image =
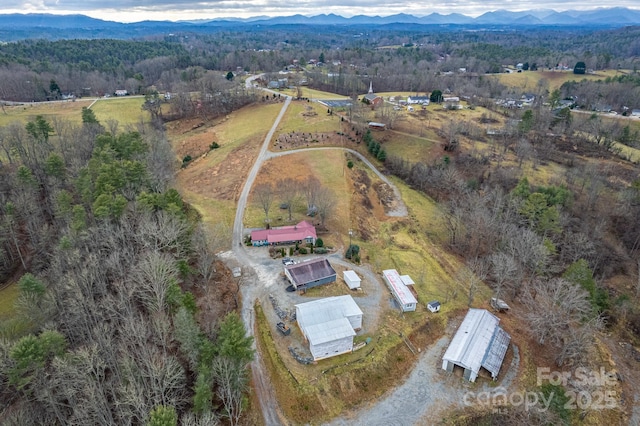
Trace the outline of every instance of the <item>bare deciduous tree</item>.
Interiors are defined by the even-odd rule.
[[[138,287],[138,293],[141,300],[151,312],[157,312],[165,309],[167,300],[167,292],[170,286],[177,282],[178,274],[175,261],[171,256],[154,251],[152,251],[141,260],[135,267],[133,273],[133,279]]]
[[[327,218],[333,211],[336,204],[336,200],[334,194],[327,188],[322,187],[317,193],[315,203],[316,203],[317,213],[320,218],[322,227],[324,226]]]
[[[547,280],[537,279],[528,290],[523,293],[523,301],[527,307],[526,318],[532,332],[540,344],[548,343],[561,350],[557,362],[561,363],[576,355],[576,351],[583,353],[585,341],[586,319],[593,319],[593,309],[589,299],[589,293],[580,286],[562,279],[555,279]],[[596,326],[598,321],[590,322],[592,326]]]
[[[278,194],[280,199],[283,204],[285,204],[288,212],[288,220],[291,221],[292,219],[292,212],[299,198],[299,193],[300,187],[299,183],[295,180],[291,178],[287,178],[279,181],[276,185],[278,189]]]
[[[308,212],[313,211],[316,207],[318,193],[322,187],[320,181],[313,176],[309,176],[302,184],[302,190],[307,204],[307,208]]]
[[[273,186],[269,183],[264,183],[256,186],[254,190],[254,196],[256,200],[259,205],[263,210],[265,214],[265,221],[268,225],[269,221],[269,212],[272,206],[274,199],[274,190]]]
[[[212,365],[212,369],[215,380],[217,386],[216,393],[224,405],[224,414],[229,420],[232,425],[237,425],[243,410],[243,402],[244,394],[248,388],[248,382],[247,371],[242,362],[225,356],[220,356],[215,358]]]

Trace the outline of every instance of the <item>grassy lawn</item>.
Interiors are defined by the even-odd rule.
[[[138,124],[141,120],[149,121],[149,114],[141,109],[144,99],[143,97],[122,97],[118,98],[101,99],[93,105],[92,109],[100,122],[104,124],[109,120],[116,120],[122,126]]]
[[[498,78],[501,83],[507,86],[522,89],[522,91],[530,91],[535,93],[536,89],[539,85],[541,80],[546,80],[548,84],[548,90],[552,91],[559,88],[563,84],[569,81],[598,80],[617,75],[617,70],[606,70],[591,74],[577,75],[570,71],[524,71],[520,73],[505,73],[492,76],[494,78]]]
[[[383,146],[387,154],[393,156],[408,159],[413,162],[423,161],[425,162],[430,159],[429,153],[433,146],[437,144],[433,138],[414,136],[410,134],[397,132],[391,130],[385,132],[384,138],[389,138],[384,142]],[[378,140],[378,135],[374,133],[374,138]]]
[[[315,100],[323,100],[342,99],[346,99],[349,97],[331,92],[328,92],[312,89],[308,87],[302,87],[302,97],[303,97]],[[285,89],[280,91],[283,93],[295,97],[297,96],[297,90],[293,89]]]
[[[340,117],[336,115],[331,115],[327,114],[327,109],[324,105],[314,102],[295,101],[291,103],[276,132],[275,137],[280,134],[295,132],[320,133],[335,132],[340,130]]]
[[[5,106],[4,111],[0,110],[0,127],[15,121],[25,123],[34,119],[37,115],[41,115],[50,122],[54,117],[64,119],[76,124],[81,124],[81,111],[83,107],[88,107],[95,101],[94,97],[66,102],[44,103],[28,103],[18,106]],[[148,120],[149,115],[140,108],[145,98],[131,97],[99,99],[92,107],[97,119],[104,124],[110,119],[117,120],[123,126],[137,124],[141,119]]]
[[[82,107],[88,107],[93,101],[93,99],[81,99],[73,102],[37,103],[27,103],[17,106],[5,106],[4,109],[0,109],[0,126],[5,126],[12,122],[26,123],[33,120],[37,115],[41,115],[51,123],[52,117],[63,118],[74,123],[81,123],[81,113]]]

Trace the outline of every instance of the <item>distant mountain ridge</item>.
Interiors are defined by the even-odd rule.
[[[549,9],[518,11],[498,10],[485,13],[475,18],[455,13],[446,15],[435,13],[424,16],[417,16],[403,13],[387,16],[376,16],[358,15],[348,18],[334,14],[321,14],[313,16],[295,15],[280,17],[224,18],[190,21],[146,21],[131,23],[122,23],[92,18],[84,15],[22,14],[0,14],[0,40],[18,39],[31,37],[50,38],[89,37],[112,37],[125,38],[137,36],[170,32],[197,30],[203,31],[216,28],[225,29],[282,25],[369,26],[393,25],[396,29],[401,24],[421,25],[482,26],[561,26],[612,27],[640,25],[640,10],[617,7],[582,11],[571,10],[560,12]]]

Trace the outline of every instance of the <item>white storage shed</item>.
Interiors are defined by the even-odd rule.
[[[391,269],[389,270],[383,270],[383,276],[384,280],[396,300],[399,304],[403,312],[414,311],[416,310],[417,300],[395,269]]]
[[[346,295],[320,299],[296,305],[296,319],[303,334],[308,341],[314,360],[318,360],[353,351],[353,338],[356,334],[355,330],[359,330],[362,326],[362,312],[351,296]]]
[[[344,280],[347,285],[351,290],[355,289],[360,288],[361,283],[361,279],[360,278],[355,272],[351,270],[348,270],[343,272],[343,276]]]

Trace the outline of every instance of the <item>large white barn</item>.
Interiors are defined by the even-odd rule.
[[[500,320],[488,311],[484,309],[469,309],[468,312],[444,354],[442,368],[452,373],[456,365],[464,369],[463,377],[474,383],[481,368],[485,368],[495,381],[497,377],[502,363],[510,342],[510,336],[498,325]]]
[[[362,326],[362,312],[351,296],[345,295],[320,299],[296,305],[296,319],[303,334],[309,342],[309,347],[314,360],[318,360],[350,352],[353,348],[353,337]]]

